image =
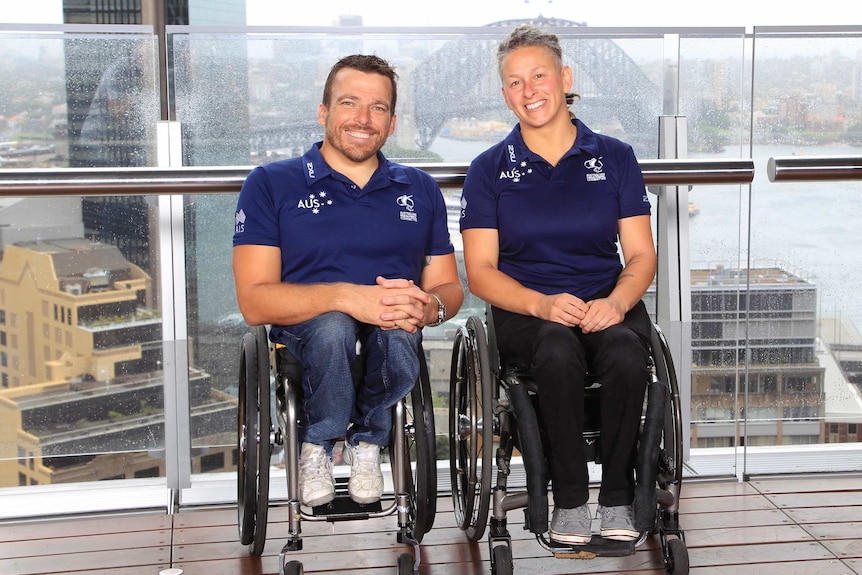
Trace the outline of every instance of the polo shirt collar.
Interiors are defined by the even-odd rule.
[[[508,162],[512,165],[516,165],[525,158],[531,161],[544,161],[542,158],[527,148],[521,133],[520,123],[518,122],[503,142],[508,151]],[[576,140],[571,148],[564,156],[585,154],[598,157],[599,152],[597,135],[578,119],[573,119],[572,122],[577,128]]]
[[[364,193],[387,187],[393,182],[401,184],[409,184],[409,179],[404,166],[390,162],[382,153],[377,152],[378,167],[367,184],[363,189]],[[310,186],[327,177],[336,177],[337,173],[327,164],[320,152],[322,141],[316,143],[303,155],[302,159],[306,184]]]

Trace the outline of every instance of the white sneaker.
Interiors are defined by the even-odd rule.
[[[384,483],[381,468],[381,450],[380,446],[360,441],[357,446],[346,445],[345,458],[351,465],[351,473],[348,485],[348,493],[355,503],[367,504],[379,501],[382,495]]]
[[[334,499],[335,490],[332,472],[332,462],[322,446],[310,443],[304,442],[301,447],[299,470],[299,481],[300,501],[303,505],[314,507],[328,503]]]

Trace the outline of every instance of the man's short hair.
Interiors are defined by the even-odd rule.
[[[394,114],[397,98],[397,74],[393,66],[383,59],[375,55],[355,54],[341,58],[331,69],[325,83],[322,100],[322,102],[328,109],[331,98],[332,84],[337,73],[344,68],[353,69],[365,73],[372,73],[379,74],[389,79],[391,84],[391,113]]]

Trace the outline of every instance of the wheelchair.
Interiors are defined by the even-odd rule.
[[[511,536],[507,528],[507,511],[524,507],[525,529],[532,532],[541,546],[556,557],[583,558],[630,555],[653,534],[659,534],[665,570],[668,575],[686,575],[689,571],[689,559],[684,533],[679,524],[678,504],[683,471],[682,428],[678,385],[667,341],[657,325],[652,326],[650,372],[638,443],[634,513],[635,528],[641,533],[636,541],[610,541],[594,535],[591,542],[581,547],[561,544],[544,537],[549,530],[548,509],[548,474],[537,411],[536,385],[527,367],[513,363],[498,355],[490,306],[486,306],[486,326],[479,316],[471,316],[456,334],[453,347],[450,377],[450,464],[452,495],[457,524],[471,542],[480,541],[489,525],[488,544],[492,575],[511,575],[513,571]],[[601,384],[588,374],[585,398],[585,418],[583,438],[588,461],[601,463],[601,444],[598,403]],[[508,491],[507,484],[514,449],[522,455],[527,489]],[[492,476],[496,467],[496,480],[492,487]]]
[[[403,552],[397,558],[397,574],[402,575],[418,573],[420,558],[419,544],[425,534],[431,530],[435,518],[437,481],[434,418],[429,376],[423,351],[419,351],[420,375],[411,393],[394,406],[393,425],[389,450],[394,492],[392,499],[385,493],[381,502],[361,506],[352,501],[346,491],[346,483],[336,485],[336,496],[334,502],[309,509],[299,503],[299,487],[298,398],[302,391],[302,368],[300,363],[284,346],[269,343],[267,327],[255,326],[242,337],[239,377],[237,442],[238,450],[238,518],[239,538],[253,556],[260,556],[264,550],[267,525],[271,456],[276,446],[283,446],[287,483],[288,539],[279,555],[279,575],[300,575],[305,571],[301,561],[288,559],[289,552],[302,550],[301,520],[332,522],[367,519],[396,514],[398,524],[397,541],[412,546],[413,553]],[[362,374],[361,353],[354,369],[354,381]],[[274,406],[277,425],[273,425],[271,410]]]

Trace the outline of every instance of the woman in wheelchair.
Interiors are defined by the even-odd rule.
[[[650,225],[650,208],[642,174],[631,145],[593,131],[571,114],[573,71],[563,64],[559,38],[527,24],[517,28],[500,43],[497,55],[504,101],[519,120],[510,134],[500,143],[483,152],[471,164],[463,187],[461,221],[465,262],[470,291],[490,304],[500,355],[529,367],[537,384],[539,416],[547,441],[554,507],[550,530],[550,540],[567,545],[586,545],[591,539],[587,462],[581,435],[584,417],[584,382],[588,371],[601,383],[602,480],[597,503],[602,537],[630,542],[638,537],[632,518],[636,446],[648,374],[651,323],[641,299],[655,276],[656,258]]]

